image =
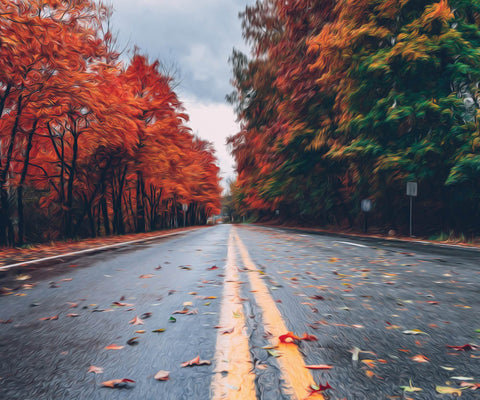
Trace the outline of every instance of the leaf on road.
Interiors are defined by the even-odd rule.
[[[154,274],[143,274],[138,277],[141,279],[146,279],[151,278],[155,276]]]
[[[323,364],[320,364],[316,365],[308,365],[304,366],[308,369],[317,370],[329,370],[333,368],[333,366],[331,365]]]
[[[414,361],[421,363],[428,363],[429,361],[429,359],[425,356],[420,354],[412,357],[409,357]]]
[[[111,304],[114,306],[121,307],[133,307],[133,304],[126,303],[115,301]]]
[[[233,327],[232,327],[228,329],[225,329],[221,331],[220,332],[221,335],[229,334],[233,333],[235,328]]]
[[[139,342],[136,340],[140,337],[134,337],[130,339],[127,342],[128,345],[133,346],[138,344]]]
[[[313,393],[321,392],[330,389],[334,390],[333,389],[329,384],[327,380],[325,385],[319,384],[312,384],[310,385],[310,389],[312,392]]]
[[[9,324],[13,322],[13,319],[3,320],[0,319],[0,323],[3,324]]]
[[[413,386],[411,380],[409,382],[409,386],[400,386],[401,389],[405,392],[418,392],[423,390],[422,388],[416,387]]]
[[[213,266],[209,268],[206,269],[208,270],[217,270],[218,268],[218,267],[214,265],[215,266]]]
[[[65,315],[68,317],[77,317],[81,315],[74,313],[73,313],[69,313]]]
[[[405,330],[401,332],[404,334],[413,335],[417,335],[421,334],[428,335],[427,333],[422,331],[418,329],[414,329],[412,330]]]
[[[199,355],[193,359],[189,361],[183,362],[181,365],[181,367],[186,367],[200,365],[210,365],[211,363],[210,361],[206,360],[201,360]]]
[[[161,381],[165,381],[169,379],[169,371],[160,370],[155,374],[154,379]]]
[[[101,367],[97,367],[92,365],[92,366],[89,367],[88,372],[88,373],[92,372],[96,374],[99,374],[104,372],[103,368]]]
[[[376,361],[374,360],[369,359],[365,359],[360,362],[367,364],[365,365],[367,365],[371,368],[375,368]]]
[[[128,379],[114,379],[112,380],[106,381],[101,383],[103,387],[118,388],[122,388],[127,387],[129,383],[135,383],[135,381]]]
[[[135,333],[142,334],[143,334],[147,331],[143,330],[136,330]]]
[[[166,329],[162,328],[158,329],[156,329],[151,332],[155,333],[160,333],[165,332]]]
[[[301,338],[297,336],[293,333],[289,331],[286,334],[282,335],[279,336],[280,343],[293,343],[297,340],[301,340]]]
[[[274,349],[267,349],[268,354],[273,357],[278,358],[276,357],[280,357],[280,353]]]
[[[454,349],[458,351],[475,351],[480,350],[480,346],[473,344],[466,344],[462,346],[450,346],[448,345],[445,347]]]
[[[110,350],[119,350],[124,348],[124,346],[117,345],[115,344],[111,344],[113,345],[109,345],[105,347],[105,349]]]
[[[47,317],[40,318],[39,320],[43,321],[58,320],[58,317],[60,316],[56,315],[55,316]]]
[[[31,278],[31,275],[25,274],[19,274],[21,275],[17,275],[15,279],[19,281],[22,281],[27,280]]]
[[[143,319],[147,319],[151,317],[152,315],[152,313],[151,312],[147,312],[143,314],[142,314],[140,318]]]
[[[316,336],[307,334],[308,333],[304,333],[302,337],[301,336],[300,340],[307,341],[316,341],[318,340]]]
[[[455,394],[459,397],[461,396],[462,392],[462,390],[461,389],[445,386],[436,386],[436,390],[438,393],[445,394]]]
[[[138,325],[142,325],[145,323],[137,316],[135,316],[130,322],[129,320],[129,324]]]
[[[480,383],[462,382],[460,384],[461,387],[468,388],[472,390],[480,389]]]
[[[169,320],[170,323],[175,323],[176,322],[176,318],[172,317],[170,317]]]

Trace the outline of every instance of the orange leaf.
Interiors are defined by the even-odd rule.
[[[193,359],[189,361],[183,362],[181,365],[181,367],[187,367],[197,365],[210,365],[211,363],[210,361],[206,360],[201,360],[199,355]]]
[[[144,324],[143,320],[141,320],[138,316],[134,316],[136,317],[134,318],[130,321],[129,320],[129,324],[138,325]]]
[[[56,316],[48,317],[40,318],[39,320],[43,321],[54,320],[58,320],[58,315],[54,315]]]
[[[156,380],[165,381],[169,379],[169,371],[168,371],[161,370],[157,372],[154,377]]]
[[[97,367],[92,365],[92,366],[89,367],[88,372],[88,373],[92,372],[97,374],[102,373],[103,373],[103,368],[101,367]]]
[[[420,354],[412,357],[410,357],[410,358],[415,361],[421,363],[428,363],[429,361],[429,359],[425,356]]]
[[[124,387],[128,385],[128,383],[135,383],[135,381],[128,379],[115,379],[113,380],[102,382],[102,385],[106,387],[117,388],[119,388]]]
[[[105,347],[105,349],[110,350],[118,350],[123,349],[124,346],[117,345],[115,344],[111,344],[113,345],[109,345]]]

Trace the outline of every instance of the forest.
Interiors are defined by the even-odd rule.
[[[208,216],[218,212],[220,192],[217,162],[212,144],[195,136],[187,126],[188,115],[174,90],[175,82],[159,60],[152,61],[136,47],[126,62],[118,48],[116,36],[111,27],[112,8],[91,0],[35,0],[29,1],[1,0],[0,12],[0,246],[18,246],[27,243],[147,231],[178,226],[183,222],[182,204],[188,204],[187,225],[204,224]]]
[[[478,114],[480,103],[480,2],[476,0],[292,0],[258,0],[241,14],[244,38],[250,49],[248,55],[234,49],[231,60],[234,90],[227,98],[234,106],[241,125],[241,130],[228,141],[236,161],[238,176],[231,189],[237,215],[325,226],[358,227],[364,217],[360,207],[362,200],[369,199],[374,206],[368,217],[375,226],[386,231],[408,232],[410,198],[406,194],[406,182],[417,182],[418,194],[413,200],[413,217],[417,233],[453,232],[457,234],[476,235],[480,234],[480,142]]]

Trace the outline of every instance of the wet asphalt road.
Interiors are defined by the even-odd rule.
[[[0,324],[0,399],[211,399],[210,383],[214,374],[216,345],[229,233],[234,228],[245,245],[278,307],[288,329],[301,336],[304,332],[317,336],[318,341],[303,341],[297,344],[306,364],[332,364],[330,371],[312,371],[315,381],[324,384],[327,380],[334,390],[325,391],[325,397],[332,399],[451,399],[454,395],[436,393],[436,385],[458,388],[460,382],[480,382],[480,351],[459,351],[445,346],[461,346],[468,343],[480,344],[480,257],[479,251],[450,249],[424,245],[391,243],[373,239],[353,239],[250,226],[220,225],[165,239],[47,265],[10,270],[0,276],[0,287],[14,288],[27,285],[0,298],[0,320],[12,322]],[[269,344],[262,318],[262,311],[251,291],[248,274],[237,258],[243,308],[258,399],[289,399],[277,360],[262,347]],[[101,388],[102,381],[127,378],[137,382],[122,389]],[[213,364],[182,368],[180,364],[198,355]],[[170,370],[170,379],[161,383],[153,378],[158,370]],[[461,391],[464,399],[480,398],[480,389]],[[132,318],[150,313],[142,325],[129,324]],[[423,391],[404,393],[400,387],[410,383]],[[91,365],[104,368],[102,375],[87,372]],[[171,314],[184,306],[195,314]],[[354,347],[362,350],[357,361],[351,360]],[[125,346],[117,351],[104,349],[111,344]],[[127,345],[127,340],[138,337],[136,346]],[[418,362],[413,357],[423,355],[426,362]],[[54,321],[40,319],[59,315]],[[26,274],[30,276],[27,280],[16,280]],[[151,332],[157,329],[166,329],[162,333]],[[130,304],[118,307],[114,302]],[[168,321],[172,315],[177,322]],[[474,378],[460,380],[452,377]]]

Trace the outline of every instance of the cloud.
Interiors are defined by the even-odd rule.
[[[230,105],[225,104],[225,95],[233,91],[230,85],[231,71],[228,60],[234,47],[245,51],[246,47],[241,36],[241,22],[238,17],[238,13],[244,10],[247,4],[253,4],[254,0],[113,0],[114,12],[112,22],[115,30],[119,32],[120,45],[138,46],[143,54],[147,54],[151,60],[158,59],[163,63],[168,71],[179,71],[175,77],[178,84],[175,89],[191,118],[189,125],[194,133],[205,139],[213,142],[217,152],[222,177],[233,177],[233,160],[225,146],[226,138],[234,134],[239,130],[234,113]]]
[[[235,121],[235,116],[232,107],[224,103],[209,103],[193,98],[187,98],[184,103],[190,118],[189,126],[191,127],[194,134],[198,134],[204,139],[213,142],[216,149],[216,155],[219,161],[219,165],[221,169],[221,175],[224,180],[223,185],[226,186],[225,180],[234,177],[234,161],[227,149],[225,144],[227,137],[235,134],[239,130],[238,125]]]

